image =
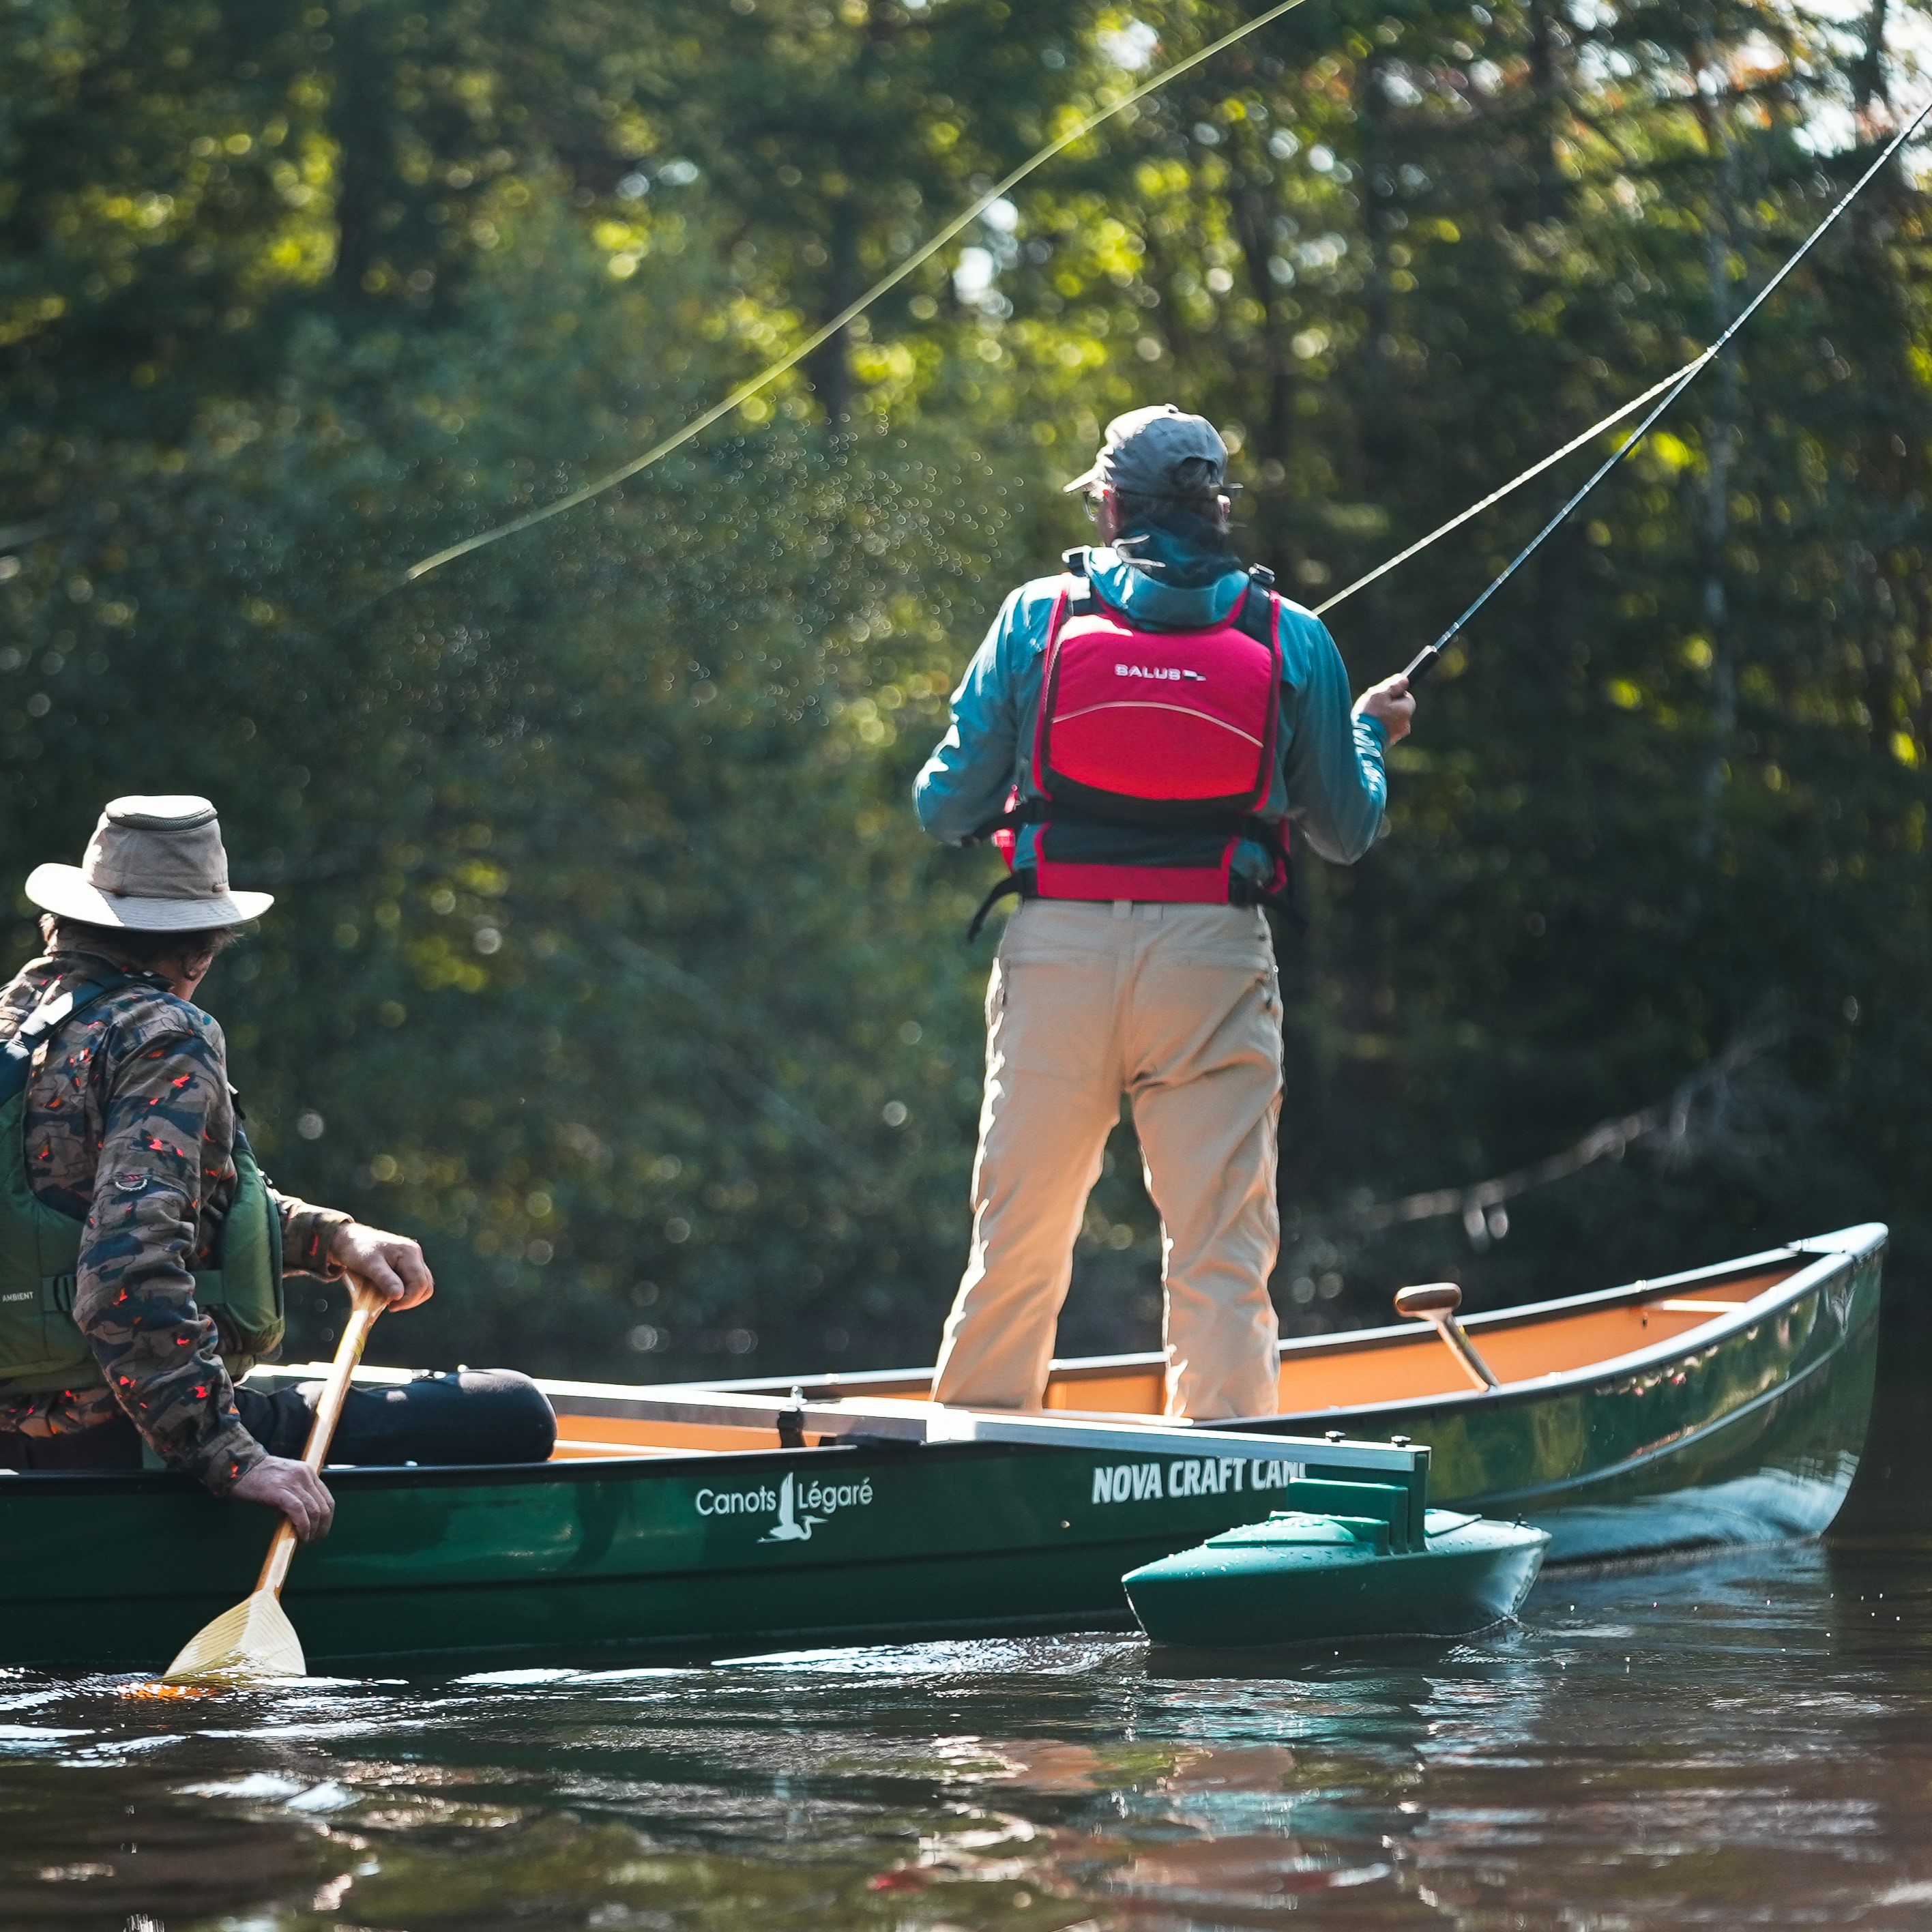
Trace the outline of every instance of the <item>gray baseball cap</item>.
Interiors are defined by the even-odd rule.
[[[1228,448],[1213,425],[1202,416],[1184,413],[1170,403],[1138,409],[1115,418],[1107,425],[1102,447],[1088,470],[1063,487],[1068,494],[1105,487],[1142,496],[1181,496],[1224,487]]]

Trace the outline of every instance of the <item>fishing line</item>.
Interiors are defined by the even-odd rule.
[[[550,503],[421,560],[408,569],[401,581],[411,583],[449,562],[581,505],[649,468],[765,388],[865,312],[875,301],[921,266],[1018,184],[1073,143],[1178,77],[1302,4],[1302,0],[1280,0],[1280,3],[1175,64],[1113,103],[1088,114],[1018,166],[867,291],[781,358],[638,458]]]
[[[1832,227],[1893,156],[1932,114],[1932,98],[1929,98],[1912,120],[1895,134],[1856,182],[1717,339],[1674,376],[1660,398],[1625,441],[1610,454],[1436,640],[1417,655],[1402,674],[1412,680],[1426,674],[1450,643],[1618,464],[1642,442],[1652,427],[1707,365],[1719,355]]]
[[[1653,399],[1684,373],[1680,370],[1664,378],[1515,477],[1315,607],[1313,614],[1320,616],[1408,560],[1577,450]]]

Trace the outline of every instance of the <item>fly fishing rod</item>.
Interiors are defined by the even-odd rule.
[[[1932,98],[1928,100],[1911,121],[1896,133],[1872,163],[1743,310],[1712,343],[1681,371],[1624,441],[1607,457],[1436,640],[1418,654],[1402,674],[1412,682],[1428,674],[1450,643],[1617,466],[1642,442],[1652,428],[1708,364],[1718,356],[1892,158],[1932,115]]]

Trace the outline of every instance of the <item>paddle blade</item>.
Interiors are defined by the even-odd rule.
[[[166,1682],[217,1682],[237,1683],[260,1679],[302,1676],[307,1673],[304,1657],[296,1633],[273,1592],[261,1588],[202,1628],[176,1658],[162,1679]]]

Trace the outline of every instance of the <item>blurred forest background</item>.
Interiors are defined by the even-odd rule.
[[[281,902],[211,983],[259,1147],[283,1185],[425,1238],[442,1288],[378,1353],[638,1378],[928,1361],[963,1254],[988,944],[960,938],[998,860],[923,844],[907,794],[958,674],[1006,591],[1085,534],[1059,490],[1117,410],[1164,398],[1210,414],[1236,449],[1243,550],[1312,604],[1678,365],[1737,310],[1916,101],[1917,9],[1877,0],[1810,11],[1774,0],[1312,0],[1073,147],[776,387],[630,486],[400,588],[407,565],[622,462],[801,339],[1054,131],[1258,10],[1202,0],[7,0],[0,7],[0,876],[79,854],[103,800],[126,790],[205,790],[221,805],[237,878]],[[1909,170],[1884,177],[1743,341],[1454,651],[1394,760],[1393,836],[1351,874],[1303,864],[1310,931],[1280,938],[1290,1018],[1279,1300],[1291,1328],[1378,1320],[1400,1280],[1456,1275],[1477,1306],[1607,1285],[1873,1216],[1892,1220],[1909,1272],[1931,1261],[1926,837],[1932,358],[1925,202]],[[1588,454],[1336,610],[1332,624],[1359,685],[1400,668],[1548,512]],[[1066,1345],[1145,1346],[1155,1335],[1159,1244],[1124,1127],[1083,1237]],[[1470,1193],[1657,1102],[1566,1179]],[[327,1298],[303,1296],[296,1353],[322,1346]],[[34,937],[17,896],[3,920],[15,960]]]

